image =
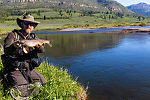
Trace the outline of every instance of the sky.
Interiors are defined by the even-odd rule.
[[[149,4],[150,4],[150,0],[113,0],[118,2],[125,6],[128,6],[133,4],[137,4],[143,2]]]

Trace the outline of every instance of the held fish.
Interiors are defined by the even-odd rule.
[[[35,40],[22,40],[21,43],[28,47],[31,47],[38,46],[36,47],[47,44],[51,47],[52,47],[52,41],[50,40],[46,40],[39,39]]]

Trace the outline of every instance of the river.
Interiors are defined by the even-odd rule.
[[[36,32],[40,38],[44,39],[53,40],[53,46],[52,48],[45,46],[46,50],[45,54],[40,55],[48,57],[48,61],[49,63],[59,67],[63,67],[67,69],[74,79],[78,77],[78,81],[84,86],[88,86],[88,100],[150,100],[150,35],[147,33],[141,33],[135,34],[137,33],[127,34],[107,34],[102,32],[110,31],[114,30],[114,31],[123,29],[125,28],[111,28],[107,29],[88,30],[82,31],[60,32],[50,32],[50,30],[44,30]]]

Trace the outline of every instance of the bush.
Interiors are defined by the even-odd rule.
[[[141,26],[146,26],[147,24],[143,22],[142,22],[138,25]]]

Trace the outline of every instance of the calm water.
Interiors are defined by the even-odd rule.
[[[43,34],[38,36],[44,39],[50,39],[54,41],[52,48],[46,48],[46,54],[49,59],[49,62],[53,64],[58,66],[62,66],[68,69],[71,74],[75,77],[79,77],[78,81],[84,85],[89,87],[88,91],[89,97],[88,95],[88,100],[149,100],[150,98],[150,34],[115,34],[93,33],[88,33],[86,34]]]
[[[53,40],[53,45],[52,49],[46,46],[46,56],[48,57],[49,63],[56,65],[60,67],[64,67],[68,69],[71,74],[75,77],[79,77],[78,80],[82,85],[89,87],[88,92],[88,100],[150,100],[150,35],[147,33],[143,34],[113,34],[95,33],[91,33],[85,32],[85,34],[77,32],[79,34],[68,34],[69,32],[65,34],[48,34],[48,32],[44,32],[47,34],[38,34],[39,38]]]

